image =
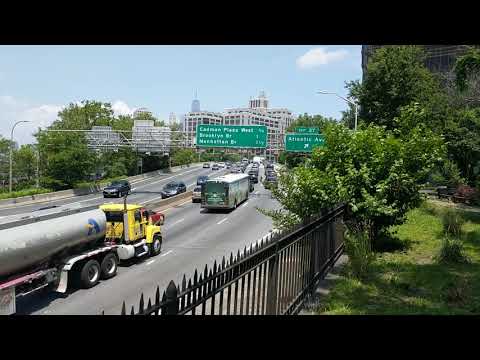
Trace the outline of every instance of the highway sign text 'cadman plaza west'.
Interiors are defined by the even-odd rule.
[[[296,133],[292,134],[286,134],[285,139],[285,150],[288,152],[312,152],[313,148],[324,145],[324,139],[323,135],[319,134],[299,134]]]
[[[267,130],[266,126],[256,125],[257,126],[217,125],[211,125],[197,124],[196,141],[198,147],[214,147],[237,148],[266,148],[267,142]]]

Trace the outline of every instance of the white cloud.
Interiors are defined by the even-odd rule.
[[[131,108],[124,102],[120,100],[116,100],[112,105],[112,108],[116,116],[123,115],[132,115],[136,108]]]
[[[329,64],[330,63],[342,60],[348,55],[348,51],[343,49],[331,51],[328,51],[327,48],[319,47],[320,48],[315,48],[308,51],[296,60],[297,66],[301,69],[309,69]]]
[[[34,143],[35,139],[32,134],[38,130],[38,126],[43,128],[51,124],[57,117],[58,112],[63,108],[63,106],[47,104],[37,106],[30,104],[24,102],[11,96],[0,96],[0,134],[4,137],[9,139],[12,127],[17,121],[29,121],[29,123],[19,124],[15,129],[14,140],[21,144]]]

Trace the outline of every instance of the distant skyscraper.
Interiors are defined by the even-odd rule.
[[[200,102],[197,98],[197,91],[195,91],[195,98],[192,102],[191,108],[191,112],[200,112]]]
[[[171,124],[176,122],[176,117],[175,113],[171,112],[169,116],[169,123]]]

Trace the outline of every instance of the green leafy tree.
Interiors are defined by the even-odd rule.
[[[438,79],[425,67],[424,62],[425,55],[423,49],[417,46],[389,46],[378,49],[373,55],[367,66],[367,74],[361,86],[355,85],[350,86],[357,93],[360,105],[360,118],[368,124],[372,123],[385,126],[389,130],[395,127],[393,119],[399,116],[401,108],[415,102],[424,106],[429,103],[444,103]]]
[[[172,158],[172,164],[173,166],[178,165],[188,165],[194,161],[196,153],[191,149],[179,149]]]
[[[23,181],[27,185],[32,185],[35,181],[36,171],[37,153],[35,145],[28,144],[26,145],[22,145],[18,150],[14,152],[13,160],[15,176]]]
[[[314,149],[309,167],[297,167],[293,171],[281,173],[278,190],[273,190],[274,195],[280,202],[286,212],[299,219],[305,219],[317,214],[323,209],[343,202],[347,204],[348,211],[345,219],[350,231],[367,234],[373,245],[378,247],[379,240],[384,238],[389,227],[403,222],[407,211],[417,205],[420,201],[419,186],[425,180],[437,161],[441,159],[443,154],[442,140],[428,129],[420,125],[413,129],[404,138],[381,127],[371,125],[354,133],[342,125],[333,124],[326,127],[325,132],[326,147]],[[411,115],[401,114],[405,117]]]

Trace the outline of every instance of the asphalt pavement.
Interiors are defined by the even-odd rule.
[[[147,179],[143,179],[132,184],[132,192],[128,197],[128,202],[146,205],[150,202],[161,199],[160,191],[165,184],[174,180],[182,180],[187,186],[189,191],[196,184],[196,180],[199,175],[210,175],[224,173],[224,171],[213,171],[210,169],[203,169],[201,165],[184,168],[172,173],[153,177]],[[104,198],[102,193],[96,193],[87,195],[49,201],[40,203],[25,205],[13,205],[7,208],[0,208],[0,217],[10,216],[9,215],[29,213],[48,206],[57,205],[55,206],[78,204],[81,206],[100,205],[107,203],[123,203],[123,198]]]
[[[137,308],[141,293],[153,298],[158,284],[162,292],[171,280],[179,284],[185,274],[190,278],[196,269],[202,272],[206,264],[212,265],[214,260],[221,263],[223,255],[226,258],[261,238],[272,230],[272,220],[258,212],[255,208],[279,208],[279,204],[272,198],[270,192],[259,182],[248,199],[235,210],[227,212],[208,212],[200,208],[200,204],[187,201],[164,211],[166,217],[165,224],[162,228],[164,239],[161,254],[153,258],[146,258],[129,265],[120,266],[116,277],[100,283],[92,289],[71,289],[68,294],[48,293],[37,293],[17,301],[17,314],[99,314],[103,311],[107,314],[119,314],[124,300],[128,306],[135,305]],[[157,183],[138,188],[131,197],[137,196],[136,201],[147,201],[155,197],[162,185],[173,179],[163,179]],[[177,175],[188,185],[194,185],[197,176],[205,174],[219,175],[225,171],[218,172],[201,168],[187,173],[188,169]],[[264,173],[262,167],[260,174]]]

